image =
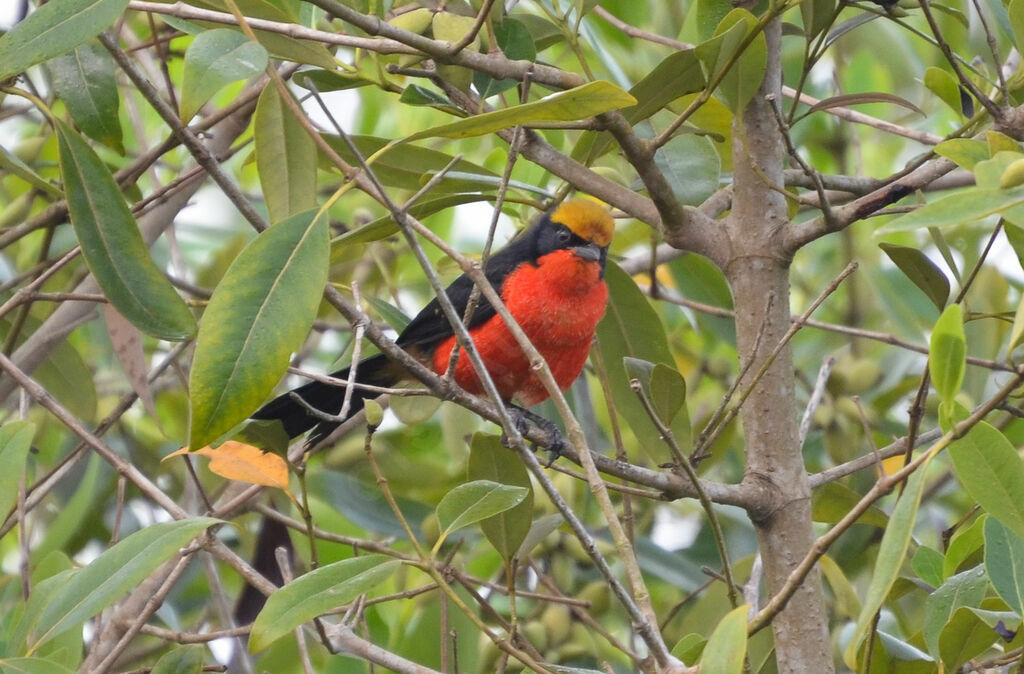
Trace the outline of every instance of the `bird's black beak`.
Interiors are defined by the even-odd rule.
[[[576,256],[584,260],[591,261],[599,261],[603,256],[603,249],[595,243],[591,242],[585,245],[574,247],[573,251]]]
[[[607,248],[599,245],[593,242],[590,242],[585,245],[574,247],[573,252],[578,258],[588,261],[599,262],[601,269],[601,277],[603,277],[607,256]]]

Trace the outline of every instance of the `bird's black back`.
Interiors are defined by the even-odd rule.
[[[413,319],[400,334],[396,342],[401,347],[418,346],[429,347],[453,335],[453,329],[443,314],[438,298],[433,298]],[[488,259],[484,267],[485,277],[500,295],[505,278],[518,266],[529,259],[522,255],[529,247],[528,237],[525,233],[512,241]],[[464,319],[474,284],[468,275],[462,274],[446,288],[446,293],[460,318]],[[475,309],[467,324],[470,329],[484,323],[496,314],[493,305],[481,294],[478,299]]]

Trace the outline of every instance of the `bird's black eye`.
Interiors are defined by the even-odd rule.
[[[562,244],[567,244],[571,240],[572,236],[571,232],[567,229],[563,229],[558,231],[556,236],[559,243]]]

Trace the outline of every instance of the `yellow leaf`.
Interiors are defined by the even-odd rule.
[[[204,456],[211,458],[209,469],[216,474],[229,479],[281,489],[292,498],[288,485],[288,468],[284,459],[277,455],[262,450],[254,446],[235,441],[227,441],[216,448],[208,446],[190,453]],[[185,447],[167,456],[164,460],[174,456],[189,453],[189,449]]]

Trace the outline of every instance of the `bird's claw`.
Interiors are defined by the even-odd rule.
[[[524,435],[529,431],[531,423],[544,431],[551,439],[550,445],[547,449],[550,454],[544,468],[549,468],[561,455],[567,445],[561,431],[555,423],[541,416],[523,408],[513,405],[508,409],[512,421],[520,434]],[[504,432],[501,438],[502,445],[508,446],[508,438]],[[530,446],[535,452],[538,448],[537,443],[530,442]]]

